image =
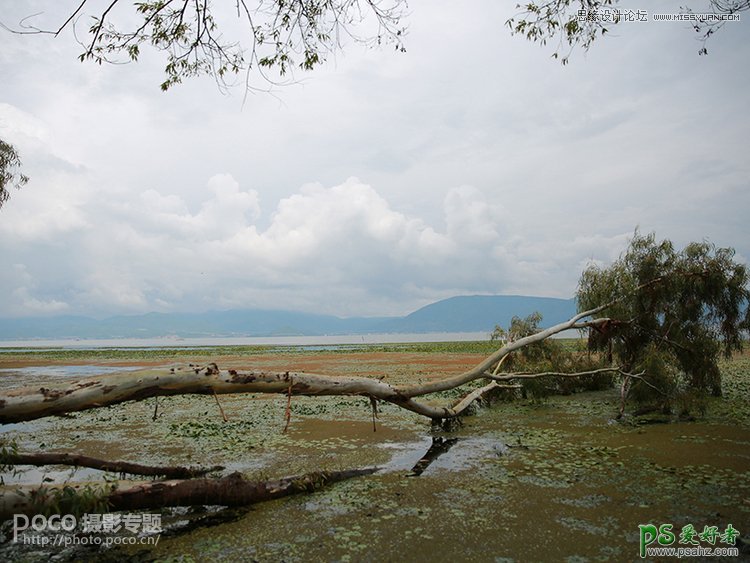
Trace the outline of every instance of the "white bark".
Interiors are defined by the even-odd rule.
[[[542,341],[564,330],[603,323],[609,319],[598,319],[582,323],[578,321],[602,310],[603,306],[574,316],[569,320],[532,335],[507,343],[476,366],[458,375],[427,383],[398,387],[377,379],[347,376],[342,377],[306,373],[241,370],[221,370],[213,363],[205,367],[163,368],[136,371],[84,378],[66,386],[30,387],[9,391],[0,396],[0,423],[14,423],[153,397],[186,394],[277,393],[295,395],[358,395],[389,402],[432,419],[456,418],[473,400],[494,386],[487,386],[480,392],[475,391],[453,407],[438,407],[418,402],[413,398],[459,387],[474,380],[499,378],[489,371],[508,354],[525,346]]]

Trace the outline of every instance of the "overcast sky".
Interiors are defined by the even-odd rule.
[[[549,57],[553,51],[510,36],[504,24],[516,2],[412,0],[406,53],[350,46],[316,72],[296,75],[302,83],[244,99],[242,87],[222,95],[210,78],[192,79],[166,93],[159,91],[164,60],[148,52],[137,65],[101,66],[77,62],[81,49],[69,32],[59,37],[15,36],[0,29],[0,138],[17,146],[31,181],[0,210],[0,316],[88,315],[262,307],[346,315],[404,315],[430,302],[453,295],[502,294],[572,297],[582,269],[592,261],[608,264],[624,250],[636,227],[681,245],[703,239],[735,248],[742,263],[750,257],[750,103],[750,12],[738,23],[728,23],[708,44],[709,56],[698,56],[699,42],[687,23],[622,23],[587,53],[576,51],[565,68]],[[36,23],[56,27],[80,2],[0,0],[0,22],[13,25],[25,15],[44,11]],[[660,3],[660,12],[678,11],[679,3]],[[624,2],[631,8],[651,8],[651,2]],[[215,0],[215,6],[233,9],[234,2]]]

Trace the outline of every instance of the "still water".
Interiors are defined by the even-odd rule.
[[[241,346],[264,345],[295,346],[328,346],[362,344],[406,343],[419,342],[443,342],[489,340],[489,332],[439,332],[437,333],[393,333],[353,335],[285,336],[250,337],[212,337],[190,338],[168,337],[141,339],[135,338],[111,339],[24,340],[0,341],[0,352],[17,352],[22,349],[61,349],[134,348],[196,348],[210,346]]]

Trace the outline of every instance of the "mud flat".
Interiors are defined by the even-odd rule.
[[[212,397],[161,397],[155,422],[154,399],[1,428],[4,436],[16,439],[22,451],[66,451],[154,464],[221,465],[259,477],[277,477],[321,469],[381,466],[380,473],[335,485],[322,491],[257,505],[230,522],[179,532],[179,523],[202,515],[169,511],[162,517],[173,529],[150,551],[109,551],[110,557],[168,561],[404,561],[637,560],[640,523],[672,523],[678,532],[684,525],[734,527],[747,537],[750,531],[750,358],[745,355],[723,365],[725,398],[711,399],[705,416],[697,421],[643,425],[634,420],[613,422],[618,397],[611,391],[552,397],[542,402],[518,401],[497,404],[465,419],[463,427],[449,434],[433,431],[422,417],[383,404],[374,432],[369,401],[356,397],[293,398],[290,429],[284,434],[285,396],[227,396],[220,399],[230,422],[224,422]],[[440,350],[361,351],[230,354],[211,357],[222,367],[239,366],[336,374],[382,376],[398,383],[455,374],[479,362],[481,353]],[[36,384],[75,376],[74,370],[126,368],[184,362],[206,363],[205,357],[146,357],[142,358],[84,358],[2,357],[0,385],[18,385],[19,378]],[[45,472],[36,468],[5,479],[18,482],[101,480],[99,472],[53,468]],[[411,467],[428,449],[435,435],[459,440],[418,477],[409,476]],[[2,558],[32,561],[81,556],[73,552],[23,553],[7,543],[0,546]]]

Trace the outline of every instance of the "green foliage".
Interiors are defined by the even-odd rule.
[[[676,395],[680,381],[679,374],[674,362],[668,351],[662,350],[652,343],[648,345],[642,357],[639,371],[644,371],[646,375],[642,380],[636,379],[630,388],[629,395],[632,400],[641,405],[651,404],[655,407],[666,411],[670,409],[671,401]]]
[[[509,329],[507,331],[498,325],[496,325],[491,336],[491,340],[506,341],[514,341],[529,335],[533,334],[539,330],[539,324],[543,318],[541,313],[537,311],[522,319],[517,316],[512,317]]]
[[[532,42],[546,45],[548,41],[557,40],[557,47],[552,56],[564,65],[568,63],[571,52],[577,45],[587,51],[595,40],[608,32],[608,26],[617,25],[623,20],[632,21],[640,16],[636,12],[647,11],[627,6],[620,8],[619,0],[551,0],[540,3],[532,2],[524,4],[517,4],[518,14],[506,21],[511,33],[520,35]],[[693,16],[691,24],[695,32],[699,34],[702,45],[698,52],[701,56],[707,54],[706,41],[725,24],[726,20],[715,18],[696,17],[691,7],[680,7],[680,14]],[[750,9],[750,0],[706,0],[704,7],[697,9],[702,13],[713,13],[718,15],[737,14]]]
[[[540,373],[544,372],[571,373],[587,371],[601,367],[597,358],[578,350],[567,341],[549,338],[542,341],[528,345],[516,351],[505,360],[502,366],[504,372],[527,373]],[[577,377],[559,376],[549,376],[521,380],[523,396],[538,400],[553,394],[567,394],[587,390],[596,390],[608,388],[612,385],[612,374],[592,374]],[[493,335],[500,334],[504,340],[514,341],[541,331],[539,325],[543,317],[539,312],[535,312],[525,318],[513,317],[507,331],[497,326]]]
[[[42,485],[37,488],[28,491],[29,498],[37,513],[46,515],[59,514],[70,514],[79,517],[87,513],[103,513],[108,511],[108,497],[116,488],[116,483],[108,483],[103,485],[89,485],[78,487],[67,485],[60,487],[49,487]]]
[[[558,45],[552,56],[564,65],[568,63],[571,52],[575,46],[580,46],[587,50],[594,41],[608,31],[605,25],[615,24],[619,22],[619,14],[610,19],[592,17],[592,13],[601,13],[605,11],[617,13],[614,7],[618,4],[618,0],[595,0],[585,3],[586,14],[590,17],[579,17],[579,10],[584,7],[584,3],[571,0],[554,0],[541,3],[534,2],[515,5],[521,12],[506,21],[511,33],[521,35],[530,41],[545,45],[551,40],[558,39]]]
[[[223,19],[224,14],[207,2],[140,1],[134,4],[137,17],[129,20],[126,26],[115,23],[111,11],[116,1],[110,7],[92,18],[85,50],[78,58],[83,61],[122,63],[137,61],[144,45],[166,54],[165,79],[159,86],[165,91],[187,78],[202,75],[212,75],[221,87],[227,86],[227,79],[245,72],[248,87],[252,70],[262,79],[274,83],[267,73],[272,70],[280,77],[284,77],[296,68],[307,71],[315,69],[326,60],[326,55],[340,48],[340,38],[344,36],[367,45],[379,45],[384,42],[395,44],[397,50],[405,51],[402,41],[405,29],[399,24],[407,3],[403,0],[377,0],[373,1],[329,0],[257,0],[252,3],[240,0],[228,6],[237,18],[238,26]],[[354,28],[372,19],[377,25],[368,27],[375,32],[365,38],[356,34]],[[239,31],[238,40],[227,40],[230,31]]]
[[[3,205],[10,197],[9,187],[15,187],[19,189],[28,182],[28,177],[18,171],[21,165],[20,156],[13,146],[0,139],[0,209]]]
[[[610,351],[614,360],[624,371],[633,373],[645,371],[644,382],[632,384],[631,395],[639,404],[648,402],[670,404],[685,390],[709,391],[715,395],[721,394],[721,376],[717,360],[742,349],[743,336],[750,327],[750,291],[747,286],[750,279],[746,266],[735,262],[733,249],[716,247],[708,242],[692,243],[678,252],[669,240],[657,242],[653,234],[645,236],[636,231],[628,249],[609,267],[590,266],[582,275],[577,294],[579,310],[584,311],[600,305],[611,303],[600,315],[610,318],[611,322],[591,330],[589,342],[592,349]],[[660,390],[655,391],[647,383]]]
[[[687,418],[691,417],[696,414],[704,417],[708,408],[708,401],[706,395],[694,389],[686,389],[676,394],[673,404],[674,409],[680,417]]]
[[[18,451],[17,441],[13,440],[7,440],[6,438],[0,439],[0,485],[5,485],[4,474],[9,471],[13,471],[15,475],[15,464],[11,462],[11,458],[17,455]]]

